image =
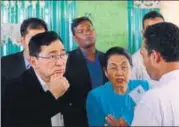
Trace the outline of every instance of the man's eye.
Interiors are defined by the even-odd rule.
[[[82,29],[81,31],[78,31],[78,33],[83,33]]]
[[[52,60],[53,59],[57,57],[54,55],[51,56]]]
[[[66,55],[66,53],[62,53],[59,55],[64,56]]]

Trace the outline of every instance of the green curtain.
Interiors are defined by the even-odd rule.
[[[57,32],[61,37],[64,42],[65,49],[68,51],[74,49],[76,46],[74,42],[73,41],[70,26],[72,20],[75,16],[75,2],[74,0],[70,1],[21,1],[15,0],[17,1],[1,1],[1,24],[6,23],[22,23],[23,20],[29,17],[37,17],[43,19],[47,23],[49,30],[52,30]],[[23,50],[23,46],[18,46],[12,43],[11,43],[10,39],[7,39],[3,45],[1,41],[1,56],[3,56],[17,52]]]
[[[144,8],[134,8],[134,1],[128,1],[128,51],[132,54],[138,50],[141,46],[142,38],[142,32],[141,34],[142,26],[142,19],[144,15],[150,11],[154,10],[159,12],[161,10],[158,8],[152,8],[148,9]]]

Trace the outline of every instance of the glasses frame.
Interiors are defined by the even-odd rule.
[[[45,56],[35,56],[38,58],[46,59],[50,60],[55,61],[59,60],[61,57],[62,60],[66,60],[68,57],[68,53],[66,52],[64,53],[59,54],[61,55],[57,55]]]

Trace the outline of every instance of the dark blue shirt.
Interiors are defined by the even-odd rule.
[[[93,89],[103,84],[103,76],[102,69],[99,59],[99,54],[97,50],[96,52],[96,56],[94,61],[90,61],[87,57],[85,53],[82,51],[82,53],[86,61],[88,70],[90,75],[92,86]]]

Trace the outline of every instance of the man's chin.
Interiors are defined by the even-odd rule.
[[[96,44],[94,43],[90,43],[92,44],[88,44],[83,47],[87,49],[92,47]]]

